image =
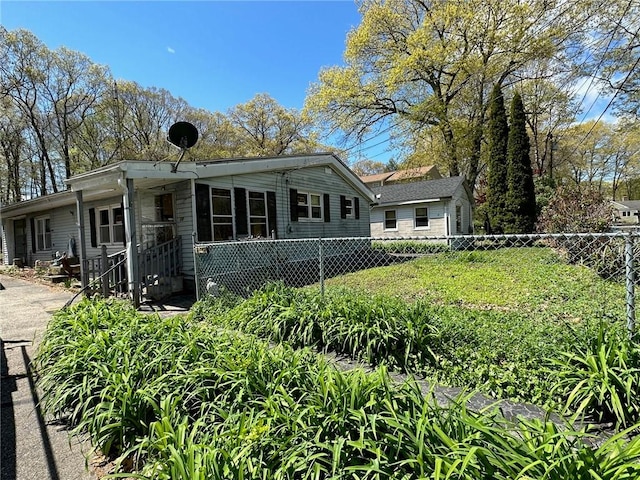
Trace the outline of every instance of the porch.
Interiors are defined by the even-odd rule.
[[[137,245],[137,262],[135,270],[136,277],[130,279],[128,273],[130,269],[126,249],[108,255],[106,246],[102,246],[100,255],[85,259],[82,263],[81,274],[82,287],[87,295],[98,293],[104,297],[130,297],[137,306],[146,301],[157,301],[179,292],[183,292],[183,285],[181,253],[181,238],[177,237],[162,243],[142,249],[141,245]]]

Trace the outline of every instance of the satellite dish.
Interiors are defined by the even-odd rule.
[[[181,121],[173,124],[170,128],[168,134],[168,140],[173,144],[182,149],[181,156],[173,167],[171,172],[175,173],[180,162],[184,156],[186,150],[194,146],[198,139],[198,130],[194,125],[188,122]]]
[[[169,130],[168,137],[169,141],[180,148],[187,149],[194,146],[198,139],[198,130],[194,125],[188,122],[180,121],[182,122],[177,122],[172,125]]]

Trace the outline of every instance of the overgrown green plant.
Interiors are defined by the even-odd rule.
[[[543,404],[557,401],[549,394],[552,385],[545,359],[557,351],[569,349],[574,339],[566,324],[557,322],[527,321],[518,314],[468,310],[450,307],[437,307],[425,302],[407,303],[397,298],[378,295],[372,296],[346,288],[327,287],[324,297],[314,289],[299,290],[279,284],[271,284],[256,292],[247,300],[224,313],[209,316],[207,321],[213,325],[236,329],[275,342],[286,342],[295,348],[307,347],[336,352],[373,365],[385,365],[390,369],[422,375],[444,384],[478,389],[498,398],[508,398]]]
[[[48,412],[68,419],[76,431],[86,431],[97,448],[106,449],[111,455],[132,458],[138,471],[114,476],[152,479],[267,478],[279,479],[416,478],[503,479],[526,478],[599,478],[605,480],[632,480],[640,474],[640,437],[627,442],[619,435],[596,449],[582,440],[586,433],[560,429],[547,422],[510,423],[493,411],[475,412],[467,410],[465,396],[447,406],[439,404],[413,381],[396,386],[383,368],[369,374],[359,370],[341,372],[307,349],[297,350],[209,324],[178,317],[167,319],[142,315],[121,304],[107,301],[85,302],[54,315],[36,359]]]
[[[562,359],[552,359],[559,366],[558,381],[555,388],[565,398],[565,410],[576,415],[585,415],[602,422],[613,422],[619,427],[626,427],[640,420],[640,346],[622,333],[601,322],[598,333],[587,345],[572,352],[561,352]]]

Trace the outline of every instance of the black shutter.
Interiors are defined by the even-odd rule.
[[[91,247],[96,248],[98,245],[97,240],[96,219],[96,215],[95,208],[89,208],[89,217],[90,235]]]
[[[346,201],[346,197],[342,195],[340,197],[340,213],[341,219],[346,219],[347,217]]]
[[[292,222],[296,222],[298,221],[297,198],[297,190],[292,188],[290,190],[290,214],[291,220]]]
[[[360,218],[359,198],[360,197],[354,197],[354,202],[355,218],[358,219]]]
[[[275,238],[278,238],[277,233],[277,220],[276,197],[276,193],[272,191],[268,191],[266,195],[267,195],[267,207],[268,225],[270,230],[267,235],[271,235],[271,231],[274,231],[275,233]]]
[[[327,223],[331,221],[330,216],[330,199],[329,194],[323,194],[324,212],[324,222]]]
[[[235,212],[236,234],[237,236],[244,235],[248,235],[247,207],[246,198],[246,190],[243,188],[238,188],[234,188]]]
[[[202,184],[195,184],[196,202],[196,219],[197,223],[196,227],[197,235],[197,241],[201,242],[206,241],[212,241],[211,203],[210,189],[208,185]]]
[[[31,235],[32,249],[32,253],[36,253],[36,236],[35,223],[35,219],[31,217],[30,222]]]

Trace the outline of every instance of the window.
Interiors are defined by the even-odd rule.
[[[35,223],[36,231],[36,245],[38,251],[46,250],[50,250],[52,246],[51,240],[50,217],[42,217],[36,219]]]
[[[428,207],[419,207],[415,209],[415,229],[422,228],[428,228],[429,226]]]
[[[264,192],[256,192],[248,191],[249,213],[249,219],[250,235],[254,237],[268,237],[267,210],[267,204]]]
[[[172,222],[174,219],[173,194],[168,193],[166,194],[156,195],[154,199],[155,203],[155,222]]]
[[[393,230],[397,229],[397,224],[396,211],[394,210],[386,210],[384,213],[384,222],[385,222],[384,226],[385,230]]]
[[[353,203],[353,198],[347,197],[345,197],[344,205],[346,218],[353,218],[354,214]]]
[[[233,220],[231,196],[231,190],[212,188],[211,192],[213,220],[213,240],[226,240],[233,239]]]
[[[165,193],[163,194],[155,195],[153,199],[154,203],[154,214],[151,219],[143,217],[142,226],[142,236],[144,248],[147,248],[167,242],[175,238],[174,208],[173,193]]]
[[[118,243],[124,243],[124,227],[123,208],[120,206],[114,206],[106,208],[100,209],[98,213],[99,225],[98,223],[99,240],[100,244]]]
[[[462,233],[462,210],[460,205],[456,205],[456,233]]]
[[[320,194],[297,192],[297,207],[298,219],[306,219],[314,221],[321,221],[323,218],[321,196]]]

